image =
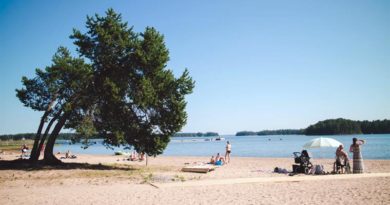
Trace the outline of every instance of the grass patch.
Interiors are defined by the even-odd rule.
[[[146,183],[150,182],[153,178],[153,174],[151,173],[148,174],[143,176],[143,182],[141,183]]]
[[[32,148],[34,141],[32,140],[0,140],[0,150],[3,151],[19,151],[21,150],[21,146],[25,144],[29,147]]]
[[[185,177],[181,175],[174,175],[174,178],[173,176],[172,181],[179,181],[183,182],[186,181]]]
[[[23,145],[26,144],[27,146],[31,146],[31,148],[34,142],[33,140],[0,140],[0,147],[11,147],[16,146],[14,147],[18,146],[19,148]]]

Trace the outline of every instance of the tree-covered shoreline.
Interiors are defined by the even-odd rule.
[[[368,120],[362,121],[356,121],[340,118],[336,119],[332,119],[321,121],[313,125],[310,125],[305,131],[305,135],[326,135],[347,134],[386,134],[390,133],[390,120],[384,120],[366,121]]]
[[[35,136],[35,133],[21,133],[19,134],[8,134],[0,135],[0,139],[1,141],[12,140],[33,140]],[[172,136],[175,137],[213,137],[218,136],[220,135],[216,132],[204,132],[206,133],[199,132],[196,132],[192,133],[177,133]],[[60,133],[57,138],[59,140],[70,140],[74,142],[79,142],[85,138],[80,134],[76,133]],[[95,135],[90,137],[90,139],[104,139],[104,136]]]
[[[305,129],[291,129],[269,130],[265,130],[256,132],[252,131],[241,131],[236,133],[236,136],[261,135],[325,135],[360,134],[390,134],[390,120],[384,119],[385,120],[363,121],[355,121],[347,119],[339,118],[337,119],[331,119],[320,121],[315,124],[309,126]]]
[[[177,137],[211,137],[218,136],[220,135],[216,132],[207,132],[203,133],[201,132],[197,132],[195,133],[177,133],[172,136]]]
[[[384,119],[386,120],[362,121],[356,121],[340,118],[336,119],[331,119],[320,121],[315,124],[311,125],[305,129],[291,129],[269,130],[265,130],[256,132],[252,131],[241,131],[237,132],[235,136],[243,136],[256,135],[260,136],[269,135],[331,135],[354,134],[390,134],[390,120]],[[35,133],[23,133],[21,134],[16,134],[0,135],[0,140],[11,140],[34,139]],[[193,133],[177,133],[172,136],[176,137],[210,137],[219,136],[218,132],[195,132]],[[61,133],[58,135],[58,139],[65,140],[71,140],[77,142],[83,137],[79,134],[75,133]],[[99,139],[103,139],[103,136],[94,136],[90,138]]]
[[[0,139],[1,141],[10,140],[33,140],[36,134],[37,133],[21,133],[19,134],[10,134],[0,135]],[[57,139],[62,140],[69,140],[76,139],[81,137],[80,134],[74,133],[60,133],[57,138]]]
[[[236,133],[236,136],[240,136],[257,135],[261,135],[259,136],[266,135],[300,135],[304,134],[304,129],[281,129],[279,130],[265,130],[256,132],[250,131],[241,131]]]

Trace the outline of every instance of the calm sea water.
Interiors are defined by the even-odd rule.
[[[201,137],[194,138],[190,137],[173,137],[163,155],[168,156],[210,156],[219,153],[224,154],[226,142],[228,139],[232,145],[232,156],[249,157],[291,157],[293,152],[301,151],[304,144],[309,141],[320,136],[290,135],[272,135],[270,136],[221,136],[226,139],[223,141],[206,141],[213,138]],[[390,134],[385,134],[381,135],[348,135],[322,136],[333,138],[344,144],[346,151],[348,151],[350,145],[353,137],[366,140],[366,144],[362,147],[363,158],[368,159],[390,159]],[[112,155],[116,151],[123,150],[123,147],[109,149],[102,145],[102,140],[94,140],[95,144],[86,149],[82,149],[82,144],[70,144],[65,141],[58,141],[62,144],[55,146],[55,151],[63,152],[69,150],[73,153],[96,154],[107,154]],[[334,158],[335,148],[318,148],[316,149],[309,149],[314,158]],[[350,152],[350,157],[353,157]]]

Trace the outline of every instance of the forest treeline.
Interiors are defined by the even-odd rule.
[[[205,133],[199,132],[195,133],[178,133],[174,134],[174,137],[207,137],[218,136],[220,135],[216,132],[207,132]]]
[[[313,135],[326,135],[349,134],[386,134],[390,133],[390,120],[384,119],[386,120],[364,121],[355,121],[347,119],[340,118],[336,119],[331,119],[320,121],[315,124],[311,125],[305,129],[294,129],[272,130],[266,130],[257,132],[249,131],[241,131],[236,133],[236,136],[259,135],[294,135],[298,134]]]
[[[35,133],[23,133],[19,134],[12,134],[0,135],[0,140],[24,140],[22,139],[29,140],[33,140],[35,135]],[[199,132],[195,133],[178,133],[174,134],[174,137],[208,137],[217,136],[220,135],[216,132],[207,132],[205,133]],[[57,139],[62,140],[70,140],[74,142],[80,142],[83,138],[80,134],[74,133],[60,133]],[[96,135],[92,138],[96,139],[102,139],[105,137]]]
[[[265,130],[256,132],[252,131],[241,131],[236,133],[236,136],[263,135],[326,135],[349,134],[386,134],[390,133],[390,120],[361,121],[356,121],[340,118],[336,119],[331,119],[317,122],[316,124],[311,125],[305,129],[291,129],[269,130]],[[23,134],[16,134],[0,135],[0,140],[13,140],[30,139],[34,139],[35,133],[25,133]],[[197,132],[195,133],[178,133],[174,134],[174,137],[210,137],[220,135],[216,132]],[[82,137],[81,135],[74,133],[59,133],[58,139],[66,140],[79,141]],[[98,139],[103,137],[96,136],[92,138]]]
[[[0,140],[4,141],[7,140],[33,140],[36,134],[34,133],[21,133],[19,134],[12,134],[0,135]],[[74,133],[60,133],[57,139],[64,140],[74,140],[79,139],[82,137],[78,134]]]
[[[256,132],[250,131],[241,131],[236,133],[236,136],[240,136],[257,135],[300,135],[304,134],[304,129],[283,129],[279,130],[265,130]]]
[[[390,120],[386,120],[364,121],[356,121],[340,118],[338,119],[333,119],[321,121],[313,125],[311,125],[305,129],[305,135],[325,135],[346,134],[385,134],[390,133]]]

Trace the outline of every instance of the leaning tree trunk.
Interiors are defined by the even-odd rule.
[[[49,111],[45,111],[44,115],[41,117],[40,124],[38,128],[37,132],[35,136],[33,148],[32,148],[30,156],[30,161],[35,162],[38,160],[37,153],[38,155],[37,151],[39,151],[38,147],[41,137],[41,133],[47,117],[49,115]]]
[[[41,152],[41,151],[46,140],[48,134],[51,128],[51,127],[56,120],[57,120],[59,115],[56,115],[56,116],[52,118],[46,128],[44,135],[42,136],[38,147],[40,148],[37,151],[36,156],[36,160],[38,160],[40,156]]]
[[[41,146],[38,146],[39,142],[41,138],[41,133],[46,120],[52,109],[52,107],[55,101],[56,96],[55,96],[50,103],[47,109],[44,114],[41,118],[40,124],[34,140],[34,144],[30,155],[30,161],[35,162],[39,159],[40,150]]]
[[[57,137],[60,131],[64,125],[69,115],[70,114],[65,113],[60,117],[58,122],[54,128],[48,139],[44,153],[44,160],[46,164],[58,164],[62,163],[61,160],[58,159],[54,156],[53,151],[54,145]]]

